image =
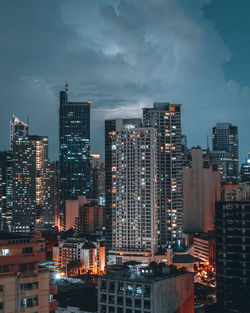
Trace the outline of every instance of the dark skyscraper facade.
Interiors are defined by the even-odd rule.
[[[238,149],[238,127],[234,126],[229,123],[217,123],[213,129],[212,144],[213,150],[212,155],[216,158],[218,167],[220,171],[221,175],[221,182],[232,181],[233,183],[237,183],[239,174]]]
[[[165,102],[155,102],[153,108],[147,108],[143,109],[143,125],[146,127],[153,127],[157,129],[158,147],[158,186],[158,221],[159,243],[162,247],[167,245],[170,247],[176,240],[181,238],[182,234],[182,152],[181,119],[181,104],[172,104]]]
[[[62,219],[61,220],[61,227],[64,227],[65,213],[65,200],[76,199],[80,195],[84,195],[89,196],[90,184],[90,101],[84,102],[72,102],[68,101],[68,90],[66,85],[66,90],[60,92],[59,130],[60,151],[59,155],[60,171],[60,202]]]
[[[218,312],[224,312],[245,313],[249,313],[250,303],[250,218],[250,201],[236,201],[234,202],[216,202],[216,272],[217,278],[217,300],[219,307]],[[246,198],[244,189],[242,193],[242,199]]]
[[[13,201],[12,196],[13,192],[12,175],[12,151],[1,151],[0,154],[0,230],[8,230],[11,224],[12,214]]]

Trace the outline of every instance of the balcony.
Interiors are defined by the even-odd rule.
[[[58,304],[56,300],[53,300],[49,302],[49,311],[51,312],[52,311],[56,311],[58,306]]]
[[[39,262],[44,260],[46,259],[45,254],[45,252],[34,252],[36,253],[24,254],[17,255],[1,256],[0,259],[0,265],[18,264],[23,263]]]
[[[0,273],[0,278],[2,278],[14,276],[17,274],[13,272],[3,272],[5,273]]]

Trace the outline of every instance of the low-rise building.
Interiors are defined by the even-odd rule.
[[[89,242],[84,238],[68,238],[68,239],[60,241],[57,246],[53,247],[53,261],[58,262],[60,269],[66,268],[75,272],[80,273],[90,272],[95,274],[99,274],[105,271],[105,246],[102,241]]]
[[[211,265],[215,263],[215,235],[214,231],[210,231],[207,233],[203,233],[195,235],[193,239],[194,241],[194,256],[200,260],[200,261],[207,262]]]
[[[108,266],[106,275],[98,277],[98,313],[108,313],[112,312],[123,313],[158,313],[163,312],[172,313],[176,312],[187,313],[194,313],[194,290],[193,273],[177,271],[175,267],[169,267],[164,264],[158,265],[154,262],[147,266],[142,266],[135,262],[130,262],[120,265],[116,265]]]
[[[8,313],[21,312],[37,312],[42,313],[55,312],[57,308],[57,301],[53,299],[53,295],[57,293],[57,286],[51,278],[49,270],[39,267],[39,262],[44,261],[45,259],[45,242],[43,238],[38,238],[27,235],[24,235],[4,232],[0,232],[0,312]]]

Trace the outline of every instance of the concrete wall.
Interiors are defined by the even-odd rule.
[[[172,313],[194,313],[194,290],[193,273],[186,273],[182,275],[175,276],[166,280],[162,280],[154,283],[153,288],[153,313],[165,312]]]
[[[214,229],[215,201],[220,201],[220,175],[218,171],[213,170],[211,166],[208,168],[203,168],[203,160],[202,149],[198,148],[192,148],[192,167],[184,167],[183,170],[183,232],[187,233],[200,232],[206,232]]]

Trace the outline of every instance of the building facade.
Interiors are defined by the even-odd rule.
[[[54,284],[53,277],[51,277],[49,271],[46,269],[39,268],[39,262],[44,261],[45,259],[45,243],[44,239],[12,233],[0,232],[0,310],[5,313],[24,312],[54,313],[57,308],[57,301],[53,299],[53,295],[57,293],[57,285]]]
[[[12,175],[13,177],[12,168],[12,151],[1,151],[0,154],[0,230],[6,230],[10,229],[12,219],[13,197],[13,184]]]
[[[183,167],[183,233],[203,233],[214,229],[215,207],[215,202],[220,200],[220,195],[221,191],[220,184],[220,174],[217,168],[214,164],[210,152],[207,150],[203,150],[200,147],[192,148],[190,152],[191,156],[190,160],[190,164]]]
[[[153,255],[157,250],[158,243],[157,236],[157,210],[157,138],[157,133],[155,128],[151,127],[143,128],[125,128],[117,132],[112,139],[112,252],[117,251],[118,259],[125,252],[137,253]]]
[[[238,157],[239,159],[238,144],[238,127],[234,126],[229,123],[217,123],[213,129],[212,144],[213,150],[213,154],[217,161],[217,164],[221,174],[221,182],[231,181],[234,183],[238,183],[239,169],[239,164]]]
[[[112,166],[113,162],[112,157],[112,143],[113,139],[116,134],[116,132],[122,130],[123,128],[140,127],[142,126],[142,120],[139,118],[123,119],[119,118],[117,119],[113,119],[105,120],[105,206],[104,215],[105,217],[104,221],[106,244],[107,250],[111,249],[112,245],[112,174]]]
[[[207,262],[211,265],[215,264],[216,255],[215,250],[215,233],[214,231],[210,231],[207,233],[203,233],[195,235],[193,239],[194,252],[194,256],[198,259],[203,262]]]
[[[10,144],[11,150],[13,149],[13,145],[16,140],[21,137],[27,137],[29,133],[29,129],[28,124],[22,121],[13,114],[10,123]]]
[[[31,135],[24,137],[18,137],[13,143],[13,157],[12,161],[13,177],[13,198],[12,231],[15,232],[31,232],[34,230],[36,222],[43,213],[43,211],[46,207],[46,172],[48,161],[48,138],[45,136],[38,136]]]
[[[53,260],[59,263],[60,269],[63,269],[68,273],[73,270],[73,272],[78,273],[82,273],[103,274],[105,269],[105,264],[106,260],[105,255],[105,244],[101,241],[89,242],[83,238],[68,238],[68,239],[60,241],[57,246],[53,247]]]
[[[77,230],[79,234],[86,233],[91,233],[102,232],[103,230],[103,206],[100,206],[96,200],[89,200],[88,203],[83,204],[80,208],[79,211],[79,215],[78,226]]]
[[[55,162],[48,162],[45,177],[46,175],[46,205],[44,210],[43,210],[41,218],[42,218],[43,223],[48,224],[55,225],[57,228],[60,224],[60,211],[59,213],[60,207],[59,185],[59,166],[58,161],[53,161]]]
[[[62,229],[65,225],[65,200],[76,199],[80,195],[89,195],[90,185],[90,101],[84,102],[74,102],[68,101],[68,90],[66,85],[66,90],[60,92],[59,128],[59,135],[60,147],[59,151],[60,169],[60,203],[62,218]]]
[[[240,182],[242,183],[246,183],[250,184],[250,153],[248,153],[248,157],[246,158],[245,163],[242,164],[240,172]]]
[[[245,313],[249,312],[250,302],[249,294],[250,294],[250,201],[230,201],[226,202],[216,202],[216,248],[217,302],[222,312],[232,312]]]
[[[153,108],[147,108],[143,109],[143,125],[146,127],[153,127],[157,130],[158,148],[158,172],[157,177],[159,198],[158,199],[158,220],[159,242],[160,246],[166,246],[171,247],[174,242],[182,237],[182,147],[181,124],[181,104],[172,104],[165,102],[155,102]]]
[[[105,171],[104,164],[100,162],[100,154],[90,154],[91,171],[90,178],[90,198],[92,199],[96,199],[100,205],[105,205]]]
[[[107,274],[98,278],[98,313],[108,313],[112,312],[123,313],[157,313],[164,312],[173,313],[177,312],[186,313],[194,313],[194,298],[193,273],[184,272],[171,272],[168,267],[159,268],[143,267],[137,266],[132,263],[109,266],[107,270]]]

